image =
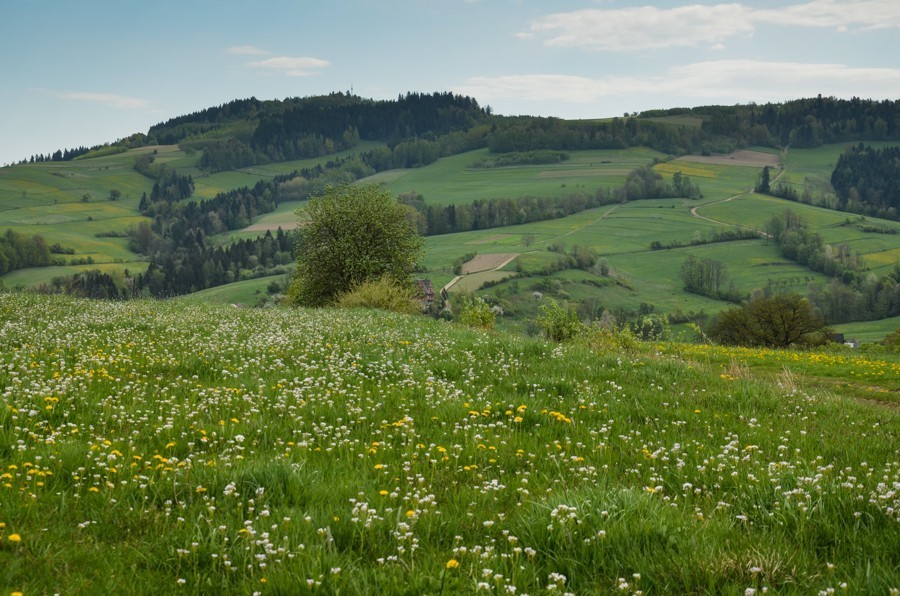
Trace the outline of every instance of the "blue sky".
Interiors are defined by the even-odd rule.
[[[363,97],[391,98],[408,91],[452,91],[469,95],[501,114],[524,114],[578,118],[602,117],[654,108],[775,101],[821,95],[900,100],[900,3],[896,0],[799,0],[793,3],[754,0],[728,2],[601,0],[270,0],[0,0],[0,165],[39,153],[115,140],[167,119],[239,98],[272,99],[350,90]]]

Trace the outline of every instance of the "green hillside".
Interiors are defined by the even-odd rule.
[[[278,236],[275,250],[262,235],[296,227],[296,209],[327,185],[354,182],[383,184],[414,208],[428,238],[422,273],[440,287],[454,280],[460,260],[476,254],[485,263],[495,254],[515,256],[509,263],[468,273],[449,288],[451,294],[477,292],[504,309],[501,326],[522,331],[539,308],[534,294],[574,303],[586,319],[614,311],[620,323],[647,311],[697,323],[731,305],[721,297],[736,300],[757,291],[819,294],[838,276],[868,302],[835,322],[885,316],[884,323],[868,322],[866,338],[890,333],[897,302],[879,280],[895,284],[900,260],[900,223],[871,215],[896,216],[889,206],[863,197],[854,204],[863,215],[833,211],[842,200],[829,185],[830,175],[847,144],[865,142],[878,149],[897,144],[900,132],[884,115],[898,106],[891,102],[801,100],[774,105],[661,110],[619,119],[566,121],[550,118],[493,116],[471,99],[450,94],[408,94],[393,101],[373,101],[338,92],[327,96],[270,101],[238,100],[160,123],[146,132],[61,162],[40,155],[35,162],[0,169],[0,227],[28,236],[39,234],[54,251],[47,267],[16,268],[0,277],[5,287],[27,287],[54,282],[68,289],[79,284],[60,279],[95,269],[111,275],[107,281],[125,292],[165,297],[283,273],[291,260],[290,239]],[[839,255],[844,268],[837,271],[786,256],[762,233],[768,222],[788,209],[799,215],[819,241],[822,254]],[[705,296],[685,292],[679,270],[688,258],[723,262],[727,267],[727,286]],[[763,168],[769,167],[773,193],[794,194],[796,202],[754,192]],[[259,298],[236,288],[211,291],[209,295],[235,295],[238,302]],[[576,250],[590,255],[591,266],[570,264]]]
[[[482,334],[440,321],[368,311],[248,309],[173,301],[107,302],[0,293],[0,394],[0,585],[5,592],[222,593],[321,591],[329,593],[467,593],[472,592],[673,593],[817,592],[886,593],[900,585],[898,410],[900,363],[895,356],[716,348],[697,344],[651,344],[611,352],[581,344],[558,345],[499,333]]]

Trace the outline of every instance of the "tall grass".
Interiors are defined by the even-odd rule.
[[[445,323],[365,310],[261,310],[167,302],[104,303],[0,293],[0,584],[9,592],[190,593],[376,593],[545,592],[743,593],[747,589],[805,593],[842,588],[859,593],[882,593],[900,587],[900,466],[896,444],[900,417],[896,409],[807,389],[797,374],[790,390],[758,374],[751,358],[740,378],[723,373],[722,358],[738,358],[685,348],[645,345],[632,356],[470,330]]]

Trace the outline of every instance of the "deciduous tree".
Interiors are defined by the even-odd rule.
[[[297,263],[291,294],[294,303],[303,306],[321,306],[330,303],[338,296],[365,282],[373,281],[385,276],[400,284],[407,283],[420,255],[423,242],[409,216],[408,209],[386,190],[374,185],[359,186],[343,185],[326,189],[323,195],[312,199],[305,207],[298,211],[301,225],[296,247]]]

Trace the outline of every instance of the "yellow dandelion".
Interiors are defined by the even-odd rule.
[[[14,533],[8,536],[8,541],[10,542],[17,543],[22,541],[21,537],[18,533]]]
[[[446,564],[446,569],[453,569],[459,567],[460,564],[458,560],[454,558],[449,559]]]

